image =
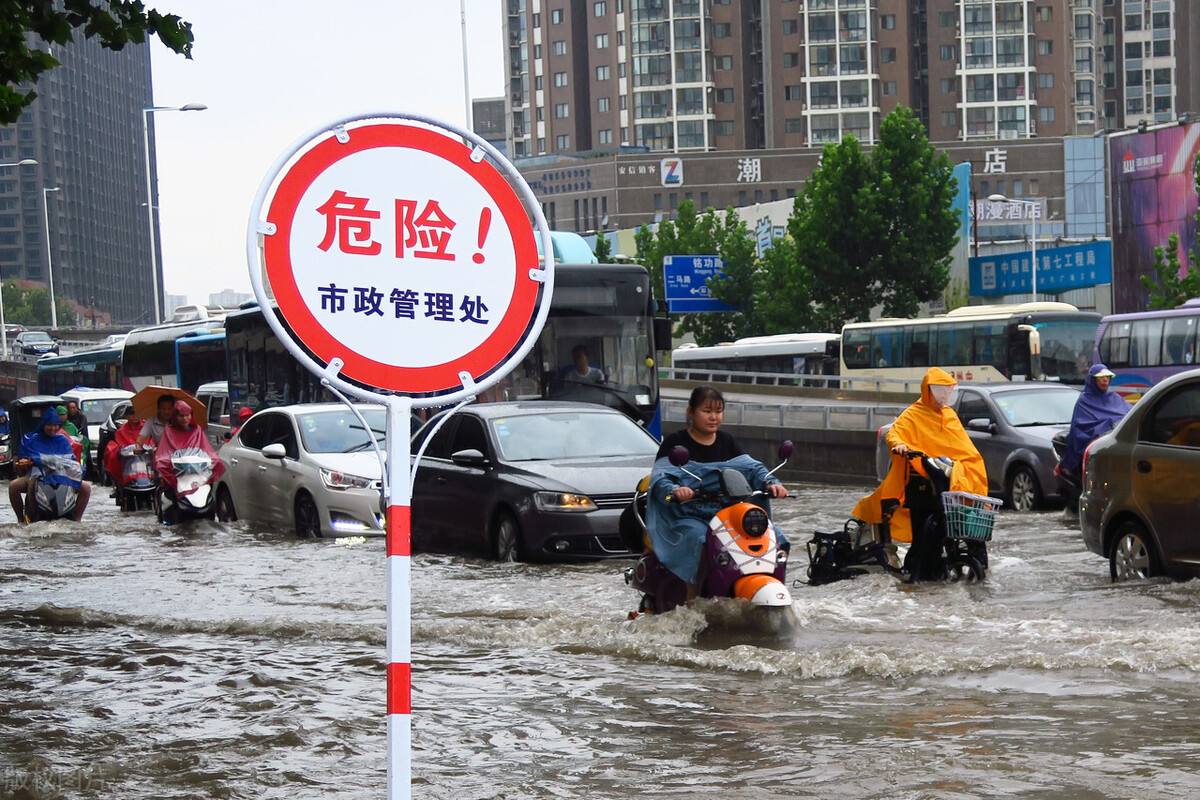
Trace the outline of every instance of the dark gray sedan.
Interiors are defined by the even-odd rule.
[[[1060,500],[1057,480],[1054,471],[1057,461],[1050,441],[1055,434],[1068,428],[1080,389],[1057,383],[1019,383],[959,384],[954,408],[985,463],[990,495],[1004,498],[1006,508],[1018,511],[1028,511]],[[884,438],[890,424],[880,430],[877,446],[877,470],[882,480],[891,462]]]
[[[415,475],[412,503],[413,546],[416,551],[475,555],[506,560],[561,561],[630,555],[619,538],[618,521],[639,480],[650,472],[659,443],[624,414],[601,406],[582,403],[535,401],[479,404],[467,407],[446,418],[446,412],[433,418],[413,437],[413,455],[429,440]]]
[[[1146,393],[1112,431],[1094,441],[1085,452],[1083,486],[1080,502],[1080,526],[1087,549],[1108,558],[1113,581],[1164,575],[1181,578],[1200,577],[1200,442],[1200,370],[1191,370],[1163,380]]]

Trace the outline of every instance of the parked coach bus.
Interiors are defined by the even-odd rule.
[[[122,346],[90,348],[59,356],[44,357],[37,362],[38,393],[45,395],[59,395],[76,386],[96,388],[124,388],[122,370]]]
[[[1101,320],[1095,341],[1094,360],[1107,366],[1116,374],[1110,387],[1132,403],[1137,401],[1149,388],[1173,374],[1197,367],[1197,330],[1200,326],[1200,299],[1192,299],[1175,309],[1108,315]]]
[[[820,333],[793,333],[742,338],[732,342],[703,347],[693,344],[683,345],[673,351],[671,365],[677,376],[687,380],[721,381],[726,379],[720,373],[760,373],[810,375],[835,375],[838,368],[838,334]],[[732,382],[751,382],[751,377],[731,375],[727,378]]]
[[[942,367],[960,380],[984,382],[1043,380],[1082,384],[1087,376],[1100,314],[1080,311],[1072,305],[1052,301],[1007,305],[966,306],[936,317],[916,319],[883,319],[872,322],[847,324],[843,327],[840,370],[844,388],[875,388],[875,384],[847,382],[845,377],[869,380],[895,378],[919,381],[930,366]]]

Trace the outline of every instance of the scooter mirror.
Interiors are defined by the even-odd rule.
[[[669,460],[671,464],[677,467],[682,467],[690,461],[690,454],[686,447],[677,444],[672,450],[669,455]]]
[[[778,452],[779,459],[782,461],[788,460],[794,451],[794,443],[790,440],[786,440],[780,444]]]

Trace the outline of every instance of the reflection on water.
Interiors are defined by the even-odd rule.
[[[417,557],[413,568],[414,796],[443,798],[872,797],[1194,797],[1200,631],[1194,623],[1200,600],[1197,582],[1110,585],[1104,561],[1084,551],[1078,533],[1049,513],[1000,516],[988,584],[902,586],[882,575],[820,587],[799,586],[787,617],[763,621],[728,603],[702,603],[663,616],[624,620],[637,601],[620,576],[626,562],[553,566],[494,563],[440,556]],[[98,494],[84,524],[0,525],[0,698],[0,797],[254,798],[359,798],[385,795],[385,737],[383,724],[384,558],[380,540],[306,541],[240,524],[163,528],[149,514],[121,515]],[[797,545],[792,577],[804,574],[803,543],[813,527],[837,527],[862,489],[798,487],[799,501],[778,504],[779,520]]]

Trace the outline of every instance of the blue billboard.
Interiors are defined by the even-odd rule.
[[[1050,294],[1112,282],[1112,242],[1105,240],[1037,250],[1037,292]],[[970,295],[975,296],[1030,294],[1033,288],[1030,250],[1001,255],[974,257],[969,260]]]
[[[706,281],[710,278],[718,278],[723,275],[724,263],[718,255],[675,255],[663,257],[664,294],[670,313],[691,313],[732,311],[737,310],[712,296]]]

